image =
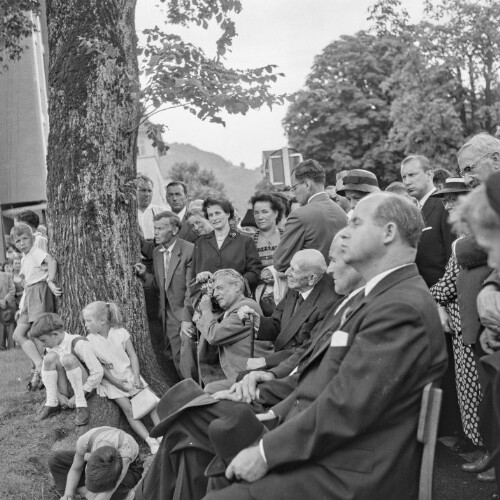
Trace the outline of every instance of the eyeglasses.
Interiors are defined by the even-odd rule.
[[[304,183],[306,181],[304,180],[302,181],[300,181],[295,184],[291,186],[291,191],[294,191],[295,192],[297,186]]]
[[[453,205],[456,203],[457,199],[456,197],[443,197],[441,201],[445,207],[448,205]]]
[[[483,155],[474,162],[470,164],[465,166],[462,170],[459,171],[460,176],[464,178],[465,174],[469,175],[472,175],[477,165],[481,160],[489,155],[495,154],[495,152],[488,152]]]

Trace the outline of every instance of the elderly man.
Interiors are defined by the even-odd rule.
[[[247,365],[248,370],[273,368],[299,350],[303,353],[313,334],[313,329],[340,298],[335,291],[333,282],[330,277],[325,274],[327,267],[324,257],[318,250],[309,249],[299,251],[294,255],[286,272],[288,287],[287,293],[277,306],[271,317],[261,316],[253,309],[245,305],[237,311],[242,322],[248,320],[250,315],[253,316],[257,339],[272,341],[274,345],[274,352],[263,358],[253,358],[248,360]]]
[[[172,181],[166,185],[166,198],[171,207],[172,211],[181,219],[181,227],[178,237],[189,242],[194,242],[198,235],[193,232],[188,224],[186,215],[188,198],[186,185],[180,181]]]
[[[331,242],[336,233],[347,225],[347,217],[344,211],[335,203],[329,197],[325,190],[325,173],[323,167],[314,160],[306,160],[296,166],[292,174],[292,190],[302,206],[291,213],[287,219],[281,240],[274,254],[274,267],[281,272],[285,272],[288,267],[293,256],[299,250],[311,248],[319,250],[326,260]]]
[[[444,207],[439,199],[431,196],[436,189],[433,183],[433,170],[429,161],[425,156],[413,155],[404,159],[401,165],[401,177],[408,194],[416,198],[426,225],[423,232],[417,252],[416,263],[420,273],[429,287],[433,285],[443,276],[445,268],[451,254],[451,244],[455,238],[448,223],[448,214]]]
[[[385,500],[416,499],[418,495],[418,480],[421,449],[415,436],[419,415],[422,388],[429,382],[439,380],[446,366],[446,353],[438,314],[434,301],[413,263],[423,223],[417,209],[399,195],[373,194],[361,201],[354,210],[352,224],[345,230],[342,248],[345,261],[355,267],[367,282],[365,289],[342,313],[340,322],[329,338],[308,360],[299,373],[296,388],[292,394],[259,418],[263,420],[278,418],[278,426],[264,434],[258,445],[242,450],[227,467],[226,476],[229,480],[241,479],[228,487],[207,496],[212,499],[250,499],[355,498],[359,500],[381,498]],[[162,446],[175,446],[175,436],[187,432],[199,446],[203,425],[231,410],[231,402],[221,401],[214,405],[187,410],[182,419],[168,427]],[[204,446],[200,462],[183,462],[192,484],[203,472],[203,466],[214,454]],[[181,462],[171,454],[173,468]],[[200,498],[184,496],[181,487],[179,498]]]
[[[247,360],[253,354],[257,357],[264,357],[271,352],[272,346],[270,342],[257,340],[253,341],[253,331],[250,322],[243,324],[238,315],[238,309],[246,305],[262,314],[261,309],[255,301],[244,296],[245,286],[244,279],[238,272],[231,269],[223,269],[215,272],[212,278],[213,297],[217,302],[222,312],[218,314],[213,312],[210,294],[204,294],[199,304],[201,315],[197,318],[196,325],[200,333],[199,353],[201,377],[207,392],[214,392],[228,388],[236,381],[237,373],[245,369]],[[209,346],[217,346],[219,361],[215,364],[209,362]]]

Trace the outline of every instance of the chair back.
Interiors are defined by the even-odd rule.
[[[417,432],[417,440],[423,444],[423,450],[420,474],[419,489],[419,500],[431,500],[433,488],[433,474],[435,450],[442,397],[442,389],[433,387],[432,383],[428,383],[423,390],[420,414]]]

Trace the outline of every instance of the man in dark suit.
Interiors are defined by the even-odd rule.
[[[274,254],[274,267],[281,272],[285,272],[289,266],[292,258],[299,250],[312,248],[320,251],[327,261],[329,248],[333,238],[338,231],[347,225],[347,217],[344,211],[334,202],[330,198],[325,191],[325,173],[323,168],[316,160],[307,160],[297,165],[292,174],[292,190],[302,206],[292,212],[287,219],[281,240]]]
[[[433,170],[429,161],[425,156],[413,155],[404,159],[401,165],[401,174],[403,183],[408,193],[416,199],[424,219],[425,225],[419,245],[415,261],[420,273],[429,287],[433,285],[443,276],[446,265],[451,255],[451,245],[455,238],[448,222],[448,214],[440,199],[431,196],[436,189],[433,183]]]
[[[327,267],[324,257],[318,250],[309,249],[299,251],[294,255],[286,272],[288,285],[288,290],[284,297],[276,307],[271,317],[260,316],[257,312],[248,307],[239,308],[238,315],[242,321],[248,321],[250,314],[254,319],[254,325],[257,339],[272,341],[274,345],[274,352],[264,358],[250,358],[247,363],[247,370],[262,369],[268,369],[276,366],[297,351],[303,352],[313,335],[313,330],[319,323],[340,297],[335,291],[334,284],[331,278],[325,274]]]
[[[166,344],[170,346],[171,355],[177,372],[184,378],[197,376],[197,367],[188,361],[194,359],[191,353],[192,349],[187,337],[193,333],[192,319],[193,311],[190,299],[188,286],[192,278],[192,271],[191,267],[193,244],[183,240],[178,237],[181,224],[179,217],[172,212],[165,211],[154,217],[155,240],[160,244],[153,250],[153,261],[154,275],[147,273],[144,264],[136,264],[136,273],[144,279],[147,287],[152,287],[158,290],[160,299],[159,309],[165,335]]]
[[[186,214],[188,197],[186,185],[180,181],[172,181],[166,185],[166,195],[167,201],[171,207],[172,211],[181,219],[181,227],[177,237],[189,242],[194,242],[197,236],[191,229],[187,222]]]
[[[295,392],[259,419],[278,418],[278,426],[265,434],[259,444],[243,450],[232,460],[226,471],[226,478],[242,480],[207,496],[213,499],[295,499],[312,498],[410,500],[417,499],[421,448],[415,439],[422,391],[426,383],[438,380],[446,367],[446,352],[438,314],[434,301],[413,263],[422,225],[417,209],[401,197],[388,194],[373,194],[362,200],[355,208],[351,224],[344,232],[343,252],[345,261],[355,267],[367,281],[364,293],[342,313],[342,321],[326,343],[314,353],[300,372]],[[175,446],[176,439],[184,430],[198,442],[203,425],[230,411],[231,402],[222,401],[214,405],[186,411],[181,422],[174,422],[167,430],[162,446]],[[200,462],[183,461],[194,480],[214,454],[209,447],[203,447]],[[171,463],[180,463],[173,455]]]

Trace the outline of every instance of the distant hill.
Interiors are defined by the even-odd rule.
[[[242,217],[247,209],[247,203],[249,199],[254,193],[256,184],[261,181],[262,177],[260,169],[252,170],[247,169],[236,166],[226,160],[217,154],[201,150],[189,144],[172,143],[168,145],[170,148],[165,156],[160,157],[160,168],[162,176],[166,179],[169,179],[169,171],[171,166],[177,163],[187,162],[188,163],[197,162],[201,169],[211,170],[218,180],[224,183],[226,191],[230,199],[238,209]]]

